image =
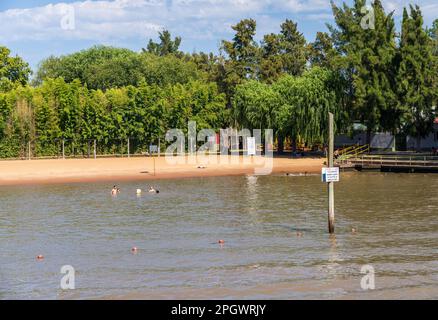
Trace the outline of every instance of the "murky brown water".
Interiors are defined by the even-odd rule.
[[[361,173],[342,173],[341,182],[336,184],[336,238],[330,238],[326,231],[326,187],[317,176],[294,176],[230,177],[155,181],[160,194],[136,196],[135,191],[138,187],[145,189],[147,185],[136,182],[119,184],[123,192],[114,200],[109,194],[110,185],[101,183],[40,186],[0,187],[0,298],[82,299],[89,298],[210,298],[349,299],[438,298],[438,175]],[[72,265],[76,271],[76,290],[64,291],[60,289],[62,265]],[[375,290],[361,290],[361,266],[371,264],[375,270]],[[34,257],[42,253],[46,258],[39,262]],[[134,256],[130,250],[134,245],[140,249]],[[350,232],[352,226],[359,228],[356,234]],[[222,249],[216,242],[225,239]],[[303,237],[296,237],[297,230],[303,232]]]

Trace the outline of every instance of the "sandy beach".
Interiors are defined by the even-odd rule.
[[[119,181],[181,178],[191,177],[257,174],[257,170],[264,168],[267,173],[319,173],[325,159],[319,158],[302,158],[294,159],[283,157],[267,160],[261,157],[247,158],[232,156],[217,156],[213,158],[201,158],[195,159],[187,157],[175,157],[170,160],[163,157],[101,158],[95,159],[65,159],[0,161],[0,185],[35,184],[98,181],[110,181],[115,183]]]

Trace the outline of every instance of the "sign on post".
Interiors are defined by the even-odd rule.
[[[256,155],[256,148],[255,137],[247,137],[247,152],[248,156],[251,155]]]
[[[323,168],[322,169],[322,182],[339,182],[339,167],[331,167],[325,168],[327,167]]]
[[[158,151],[158,146],[156,145],[150,145],[149,148],[150,153],[157,153]]]

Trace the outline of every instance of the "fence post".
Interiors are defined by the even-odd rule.
[[[97,157],[96,150],[96,139],[94,139],[94,159],[98,158]]]
[[[62,156],[64,160],[65,158],[65,139],[62,139]]]
[[[158,137],[158,157],[160,157],[161,148],[160,147],[160,137]]]
[[[31,142],[29,139],[28,144],[28,160],[31,160]]]
[[[127,138],[127,148],[128,158],[130,158],[130,140],[131,139]]]

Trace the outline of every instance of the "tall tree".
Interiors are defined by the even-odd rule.
[[[401,111],[397,109],[395,90],[395,76],[394,61],[396,53],[395,31],[393,13],[386,14],[380,0],[373,1],[372,6],[366,10],[366,0],[355,0],[354,5],[350,7],[344,3],[343,8],[337,7],[332,1],[332,7],[337,28],[331,27],[330,28],[335,45],[341,57],[341,72],[349,86],[346,91],[351,109],[351,116],[367,126],[367,144],[371,139],[371,133],[378,130],[396,131],[399,125],[398,121]]]
[[[423,18],[419,7],[410,5],[410,14],[404,7],[400,45],[400,64],[397,80],[400,107],[404,111],[402,119],[406,132],[417,139],[417,150],[421,150],[421,139],[428,135],[432,130],[433,123],[435,116],[433,105],[436,94],[436,87],[434,87],[434,78],[437,75],[434,73],[431,41],[426,31],[423,26]]]
[[[164,30],[161,32],[159,32],[159,38],[160,42],[155,42],[151,39],[150,39],[146,49],[141,49],[145,52],[148,52],[160,56],[164,56],[170,54],[180,54],[179,47],[181,43],[181,37],[176,37],[172,40],[171,34],[168,30]]]
[[[270,82],[274,81],[283,74],[288,74],[296,76],[302,74],[305,68],[307,60],[308,52],[306,45],[306,41],[303,35],[298,31],[297,24],[290,20],[286,20],[281,26],[280,34],[271,34],[265,35],[261,45],[262,53],[262,57],[260,65],[260,78],[265,81]]]
[[[331,69],[335,69],[335,59],[338,55],[334,47],[333,41],[329,34],[325,32],[317,32],[315,41],[309,44],[309,61],[312,66],[317,66],[326,68]]]
[[[283,68],[285,73],[296,76],[301,75],[304,71],[306,65],[307,59],[306,41],[302,33],[298,32],[297,24],[290,20],[286,20],[281,26],[281,48],[283,64]]]
[[[432,22],[432,26],[428,31],[429,35],[432,41],[433,52],[434,56],[438,56],[438,19],[435,19],[433,23]]]
[[[256,21],[252,19],[245,19],[231,27],[235,31],[235,35],[232,41],[223,41],[221,48],[225,53],[228,59],[223,61],[222,70],[221,69],[225,92],[229,100],[228,102],[231,107],[231,97],[233,96],[236,86],[241,83],[246,79],[256,79],[258,72],[259,48],[254,38],[256,31]]]

